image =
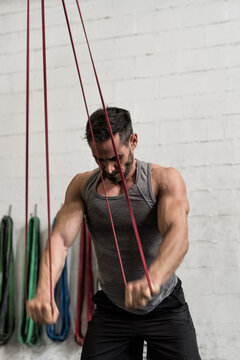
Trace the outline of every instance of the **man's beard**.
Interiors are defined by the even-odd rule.
[[[118,169],[113,172],[114,173],[108,174],[106,172],[102,171],[103,175],[103,177],[109,179],[112,183],[117,184],[121,184],[122,182],[121,175],[120,177],[119,169]],[[128,159],[125,165],[124,166],[125,168],[123,174],[125,179],[130,172],[134,161],[134,157],[132,152],[130,148],[129,152]]]

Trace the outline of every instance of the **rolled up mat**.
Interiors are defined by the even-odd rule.
[[[82,223],[79,262],[78,285],[77,308],[77,316],[75,324],[75,341],[82,347],[84,340],[84,336],[82,332],[82,326],[83,308],[84,298],[86,298],[86,307],[87,311],[86,316],[86,323],[91,319],[94,308],[94,305],[92,301],[93,291],[93,278],[91,256],[91,240],[89,232],[85,220]]]
[[[0,231],[0,345],[6,344],[11,337],[14,331],[15,323],[14,298],[14,260],[12,242],[12,236],[13,222],[10,216],[4,216],[1,222]]]
[[[24,280],[23,293],[25,293],[25,287],[27,286],[27,299],[30,300],[35,296],[36,292],[39,272],[40,256],[40,238],[39,219],[36,217],[32,217],[30,220],[28,230],[27,256],[27,285],[26,282],[25,276],[26,270],[26,261],[25,263],[24,276]],[[39,342],[40,338],[41,330],[41,324],[34,323],[32,319],[28,317],[25,307],[25,297],[23,303],[23,308],[21,322],[19,332],[19,339],[21,343],[31,346],[35,345]]]
[[[46,326],[46,331],[49,338],[54,341],[59,342],[66,340],[69,334],[70,326],[70,318],[69,303],[70,303],[68,287],[67,270],[67,257],[66,259],[64,268],[55,288],[55,293],[54,291],[55,299],[56,303],[59,310],[59,316],[58,320],[56,324]]]

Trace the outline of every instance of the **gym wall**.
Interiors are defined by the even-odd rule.
[[[189,251],[177,273],[181,279],[194,321],[201,355],[203,360],[235,360],[239,358],[240,346],[239,336],[240,330],[240,234],[240,101],[240,1],[230,0],[80,0],[90,42],[106,104],[130,109],[135,130],[139,136],[139,144],[135,154],[137,158],[177,168],[185,180],[191,210],[189,216]],[[44,333],[41,345],[34,348],[29,348],[19,344],[17,336],[22,305],[22,290],[24,251],[25,194],[26,24],[26,0],[1,0],[0,9],[0,215],[4,217],[12,203],[12,216],[14,223],[14,252],[16,265],[16,331],[9,343],[0,348],[0,359],[78,359],[81,350],[74,342],[74,321],[76,313],[76,294],[79,239],[75,242],[70,252],[69,271],[69,284],[71,299],[72,329],[68,340],[61,344],[53,344]],[[87,119],[61,2],[56,0],[48,0],[46,5],[47,68],[51,187],[51,214],[53,218],[63,202],[66,188],[73,176],[96,166],[84,138],[84,130]],[[37,213],[41,223],[41,239],[43,249],[47,236],[47,218],[45,164],[43,87],[40,0],[31,0],[30,105],[30,159],[29,212],[34,213],[34,205],[38,204]],[[75,2],[68,0],[67,3],[90,112],[101,106]]]

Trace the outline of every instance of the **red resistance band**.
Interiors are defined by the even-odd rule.
[[[141,243],[136,223],[128,193],[126,184],[122,170],[112,131],[111,126],[105,105],[100,85],[92,55],[83,20],[78,0],[76,0],[77,5],[83,29],[91,60],[100,96],[105,115],[106,121],[109,131],[114,151],[117,161],[118,167],[122,182],[127,203],[133,227],[138,245],[140,254],[144,268],[149,288],[152,294],[152,287]],[[68,28],[73,51],[76,64],[81,87],[88,118],[90,128],[95,150],[97,157],[97,161],[100,171],[101,178],[104,192],[107,204],[108,211],[112,227],[114,237],[119,259],[120,266],[122,271],[123,278],[125,286],[127,284],[122,262],[117,239],[113,222],[110,208],[106,192],[100,164],[94,135],[88,109],[84,90],[80,72],[73,40],[69,21],[64,0],[62,0],[65,15]]]
[[[25,178],[26,176],[25,193],[25,305],[28,299],[28,292],[26,284],[27,284],[28,274],[27,252],[28,240],[28,196],[29,164],[29,76],[30,70],[29,61],[30,55],[29,57],[30,51],[29,52],[30,42],[30,0],[28,0],[27,3],[27,43],[26,66],[26,166],[26,170]]]
[[[89,123],[95,150],[97,158],[97,162],[100,170],[100,174],[104,192],[108,211],[114,238],[120,266],[125,286],[127,285],[124,269],[122,263],[120,252],[119,248],[115,229],[113,221],[109,203],[106,193],[106,191],[103,177],[100,164],[95,140],[89,114],[87,102],[81,76],[77,57],[74,44],[69,21],[65,4],[65,0],[62,0],[63,7],[67,24],[68,29],[72,47],[75,61],[77,69],[79,79],[82,93],[86,111]]]
[[[47,195],[48,219],[49,258],[49,266],[50,288],[51,305],[53,302],[52,279],[51,250],[51,235],[50,212],[50,196],[49,163],[48,131],[48,122],[47,99],[47,82],[46,59],[45,23],[44,0],[42,0],[42,30],[43,52],[43,64],[44,86],[44,99],[45,121],[45,133],[46,155],[46,165]],[[91,59],[99,92],[105,115],[111,139],[123,185],[127,203],[140,253],[146,276],[151,293],[152,293],[152,288],[140,239],[136,223],[132,209],[124,177],[116,148],[110,123],[106,109],[93,59],[90,48],[83,20],[78,0],[76,0],[83,28]],[[72,38],[70,26],[68,19],[64,0],[62,0],[63,5],[68,27],[77,68],[85,104],[89,123],[96,153],[106,200],[109,214],[114,236],[120,264],[123,276],[124,283],[126,286],[126,280],[123,267],[116,235],[109,204],[106,192],[98,155],[96,145],[89,114],[84,91],[78,64],[75,50]],[[27,44],[27,144],[28,142],[28,129],[29,107],[29,30],[29,2],[28,5]],[[26,197],[26,201],[28,201],[28,145],[26,145],[27,152],[26,155]],[[27,203],[26,205],[26,215],[27,213]],[[26,232],[27,234],[27,227]]]
[[[48,225],[49,256],[49,268],[50,290],[50,301],[53,309],[53,300],[52,277],[52,272],[51,239],[51,231],[50,208],[50,186],[49,163],[49,157],[48,134],[48,117],[47,94],[47,75],[46,56],[45,15],[45,11],[44,0],[41,0],[42,16],[42,33],[43,55],[43,70],[44,92],[44,102],[45,124],[45,135],[46,157],[46,170],[47,192],[47,203]],[[25,197],[26,195],[25,226],[25,244],[26,260],[25,264],[26,270],[25,274],[26,278],[25,285],[26,283],[25,292],[25,303],[28,299],[27,286],[27,280],[28,276],[27,271],[27,249],[28,243],[27,239],[28,235],[28,212],[29,172],[29,89],[30,67],[29,63],[30,53],[30,0],[28,0],[27,5],[27,49],[26,72],[26,192]]]
[[[84,341],[84,337],[82,331],[82,322],[83,310],[84,298],[86,301],[86,311],[87,309],[86,318],[86,323],[91,320],[92,314],[94,309],[94,305],[92,301],[93,291],[93,276],[92,272],[91,251],[91,240],[89,232],[85,221],[83,221],[81,231],[81,240],[79,258],[78,286],[77,305],[77,316],[75,324],[75,340],[81,347]]]
[[[46,157],[46,172],[47,190],[47,194],[48,226],[48,230],[49,252],[49,267],[50,289],[50,295],[52,310],[53,308],[53,297],[52,274],[52,267],[51,244],[51,228],[50,205],[50,184],[49,161],[49,157],[48,134],[48,116],[47,93],[47,75],[46,56],[45,23],[45,11],[44,0],[42,0],[42,32],[43,54],[43,69],[44,91],[44,100],[45,122],[45,135]]]

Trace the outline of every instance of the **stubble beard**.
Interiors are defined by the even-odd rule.
[[[120,185],[122,184],[122,180],[118,170],[115,171],[110,175],[106,173],[103,170],[103,177],[109,179],[112,183]],[[126,163],[125,166],[124,172],[123,173],[125,179],[127,176],[130,172],[132,168],[134,160],[133,152],[132,152],[130,148],[128,158]]]

